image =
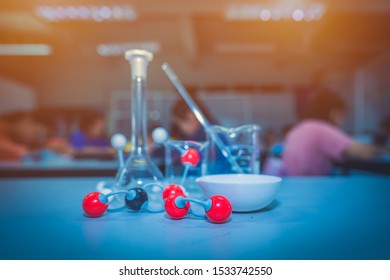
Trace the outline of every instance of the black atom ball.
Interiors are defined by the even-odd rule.
[[[129,190],[125,197],[125,203],[127,208],[134,211],[138,211],[140,210],[142,205],[148,200],[148,196],[145,190],[141,188],[133,188]]]

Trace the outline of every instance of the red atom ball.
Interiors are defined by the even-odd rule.
[[[82,207],[85,213],[90,217],[98,217],[103,215],[104,214],[108,207],[108,203],[102,203],[99,198],[100,192],[92,192],[85,196],[85,197],[82,203]]]
[[[190,204],[188,201],[186,202],[184,207],[182,208],[178,207],[175,202],[175,201],[178,196],[179,195],[172,195],[168,197],[165,202],[165,210],[168,216],[173,219],[181,219],[185,217],[188,213],[190,208]]]
[[[181,157],[181,162],[184,166],[184,164],[189,164],[193,167],[197,165],[198,164],[200,160],[200,156],[198,151],[197,150],[193,148],[189,148]]]
[[[168,184],[164,189],[162,193],[162,196],[164,200],[168,198],[169,196],[174,195],[179,195],[184,196],[184,193],[182,189],[179,185],[175,184]]]
[[[216,223],[223,223],[227,221],[231,215],[232,211],[232,207],[230,202],[226,197],[218,195],[211,197],[212,205],[210,209],[206,213],[206,215],[211,222]]]

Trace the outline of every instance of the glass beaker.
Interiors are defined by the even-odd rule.
[[[232,158],[240,167],[243,173],[254,174],[260,174],[260,126],[255,124],[248,124],[235,128],[227,128],[222,126],[216,125],[211,126],[210,128],[224,143],[228,149]],[[210,136],[208,136],[209,146],[207,159],[208,161],[207,170],[207,174],[220,174],[237,173],[229,162],[221,153],[221,152]]]
[[[186,140],[169,140],[164,143],[165,151],[165,175],[166,183],[173,184],[178,184],[184,187],[186,191],[190,192],[196,188],[197,184],[195,183],[195,179],[206,174],[207,162],[207,154],[208,142],[204,141],[202,142]],[[182,158],[191,148],[197,151],[199,156],[199,162],[195,165],[187,165],[183,163]]]
[[[118,170],[115,186],[119,190],[123,189],[127,190],[130,188],[141,187],[154,182],[159,185],[163,185],[164,177],[159,169],[149,156],[147,143],[148,139],[147,134],[147,68],[148,64],[153,58],[153,54],[149,51],[138,49],[132,49],[125,52],[125,59],[129,61],[131,68],[131,75],[132,79],[131,90],[131,147],[130,154],[123,167]]]

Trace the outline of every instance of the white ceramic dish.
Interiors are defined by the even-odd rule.
[[[197,178],[196,181],[203,189],[206,197],[210,197],[214,195],[222,195],[228,198],[232,205],[232,210],[235,212],[249,212],[259,210],[269,205],[274,199],[281,184],[282,180],[280,177],[256,174],[219,174],[217,175],[209,175]]]

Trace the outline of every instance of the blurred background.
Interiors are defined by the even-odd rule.
[[[314,89],[322,85],[333,89],[347,100],[348,114],[343,129],[357,137],[370,139],[381,130],[381,125],[390,115],[390,0],[247,0],[243,1],[223,0],[206,1],[194,0],[127,1],[123,0],[14,0],[0,2],[0,115],[18,111],[32,111],[43,119],[49,120],[54,136],[67,137],[77,127],[88,110],[97,111],[105,117],[108,136],[118,131],[130,135],[130,69],[122,54],[126,49],[138,47],[150,50],[156,55],[149,66],[148,79],[149,125],[169,127],[172,106],[179,96],[161,69],[162,63],[168,62],[189,90],[202,100],[218,122],[226,126],[236,126],[247,123],[259,124],[263,130],[278,133],[286,126],[297,120]]]

